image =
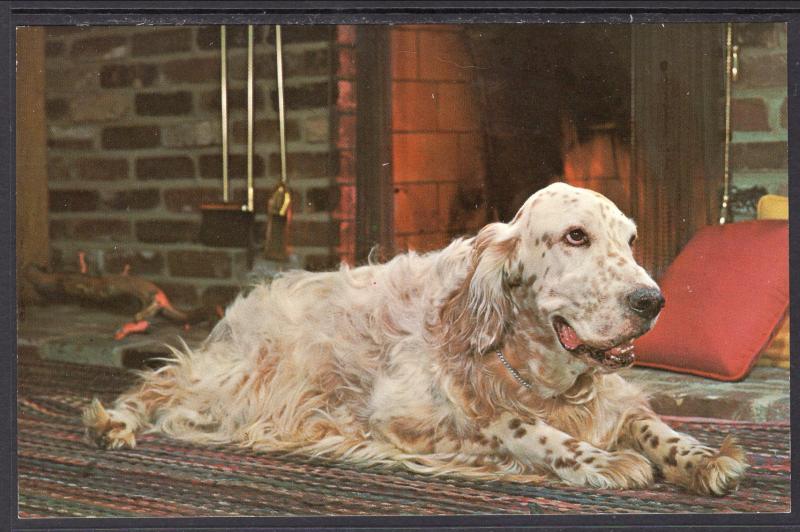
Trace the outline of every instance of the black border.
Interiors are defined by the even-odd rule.
[[[643,2],[367,2],[148,2],[6,2],[0,16],[0,29],[9,37],[2,42],[8,106],[1,109],[0,123],[10,125],[0,129],[2,148],[8,156],[7,173],[0,181],[6,223],[0,226],[0,240],[6,250],[14,250],[15,157],[13,136],[15,112],[15,25],[132,24],[146,22],[150,24],[276,23],[293,24],[373,23],[566,22],[626,23],[680,22],[788,22],[789,175],[800,173],[800,55],[800,4],[784,2],[666,2],[648,4]],[[112,529],[143,530],[166,529],[223,530],[235,527],[252,530],[258,528],[311,529],[348,528],[352,529],[458,527],[503,529],[530,526],[549,529],[580,528],[661,530],[674,527],[717,528],[762,527],[800,529],[800,479],[795,465],[796,453],[792,449],[791,514],[612,514],[524,516],[377,516],[190,518],[107,518],[19,519],[16,515],[16,313],[13,251],[0,254],[0,272],[4,276],[0,296],[7,307],[2,320],[0,386],[0,506],[3,517],[0,529],[17,530],[52,529]],[[800,284],[794,268],[800,264],[800,246],[790,239],[791,305],[792,329],[800,331]],[[800,178],[790,178],[790,235],[800,230],[800,214],[797,210],[797,199],[800,195]],[[796,356],[791,359],[791,397],[799,397],[797,375],[799,364]],[[791,426],[800,428],[800,408],[791,408]],[[791,336],[791,351],[800,355],[800,335]]]

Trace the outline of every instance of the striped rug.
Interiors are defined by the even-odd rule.
[[[137,449],[111,452],[94,449],[83,442],[78,413],[94,394],[108,401],[132,381],[126,371],[49,362],[30,356],[19,359],[18,429],[19,517],[151,516],[403,515],[625,513],[789,512],[790,436],[788,425],[740,423],[700,419],[670,419],[670,423],[714,446],[730,433],[736,435],[749,454],[751,468],[737,493],[723,498],[696,497],[659,482],[648,490],[620,492],[581,488],[567,488],[554,484],[531,486],[505,482],[479,482],[440,477],[434,478],[398,470],[366,469],[327,461],[254,452],[227,447],[199,447],[152,434],[140,437]]]

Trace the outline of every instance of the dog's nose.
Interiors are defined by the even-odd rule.
[[[628,303],[631,309],[639,316],[646,319],[652,319],[656,317],[664,305],[665,300],[660,290],[653,288],[639,288],[628,295]]]

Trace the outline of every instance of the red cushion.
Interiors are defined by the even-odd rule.
[[[636,342],[637,364],[729,381],[739,380],[747,374],[758,355],[769,343],[788,311],[789,299],[788,225],[786,221],[760,220],[705,227],[696,234],[670,266],[660,283],[667,302],[654,328]]]

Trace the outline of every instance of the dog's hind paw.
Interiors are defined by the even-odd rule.
[[[114,411],[108,411],[96,397],[90,405],[83,410],[82,420],[86,430],[86,438],[88,442],[105,449],[135,448],[136,443],[134,432],[127,422],[118,419]]]

